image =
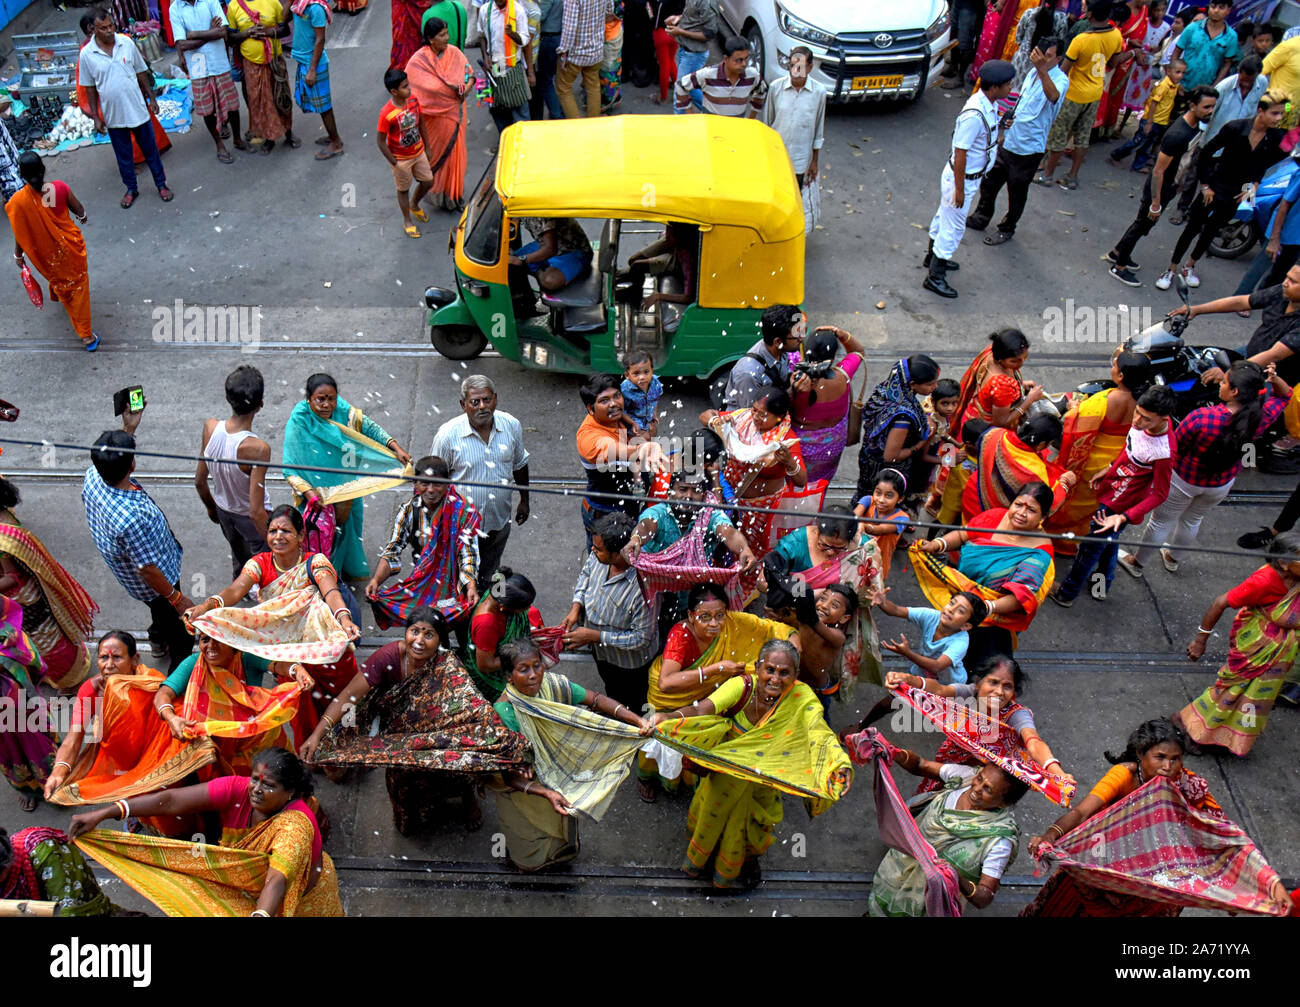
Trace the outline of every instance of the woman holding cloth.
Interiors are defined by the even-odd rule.
[[[908,485],[924,486],[928,483],[929,465],[923,460],[930,436],[930,426],[919,399],[932,393],[940,375],[940,368],[933,359],[923,354],[915,354],[896,363],[885,380],[876,386],[863,408],[858,481],[854,499],[871,496],[880,469],[893,466],[902,472]]]
[[[471,92],[473,73],[469,62],[462,51],[451,42],[447,23],[438,17],[430,17],[424,22],[422,30],[424,45],[412,55],[405,67],[413,95],[420,104],[420,130],[433,178],[430,196],[436,198],[441,209],[457,213],[462,209],[467,158],[466,140],[467,114],[466,102]]]
[[[801,365],[795,374],[807,382],[797,380],[792,396],[792,429],[799,439],[810,482],[833,479],[846,444],[852,393],[852,379],[864,364],[863,347],[850,333],[834,327],[819,327],[804,344]],[[837,364],[835,357],[840,345],[847,352]]]

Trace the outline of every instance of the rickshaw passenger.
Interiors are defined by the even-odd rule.
[[[668,222],[663,237],[628,257],[627,270],[618,277],[618,286],[627,300],[633,302],[640,298],[646,275],[673,276],[681,281],[682,292],[656,292],[642,302],[640,310],[647,311],[655,304],[661,302],[687,305],[695,302],[697,293],[699,228],[695,225]]]
[[[508,260],[511,267],[522,267],[537,278],[542,292],[554,292],[560,290],[588,272],[593,261],[593,249],[580,224],[573,218],[522,218],[519,222],[535,239],[522,246]]]

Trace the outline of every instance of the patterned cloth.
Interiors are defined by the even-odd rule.
[[[1192,806],[1179,785],[1158,776],[1077,827],[1048,849],[1046,857],[1059,863],[1072,880],[1092,888],[1160,903],[1168,907],[1189,907],[1266,915],[1286,915],[1290,905],[1277,875],[1244,831],[1232,821]],[[1021,915],[1056,916],[1065,914],[1051,897],[1051,880],[1040,895]],[[1114,915],[1109,912],[1091,913],[1076,898],[1070,915]]]
[[[308,66],[298,62],[294,97],[300,109],[307,113],[324,113],[332,110],[328,67],[317,65],[315,84],[309,85],[306,81]]]
[[[656,539],[663,537],[667,520],[674,523],[668,534],[676,533],[680,536],[660,551],[648,552],[644,547],[638,555],[635,565],[641,576],[647,599],[661,592],[687,590],[696,583],[707,582],[724,586],[733,607],[739,608],[743,600],[743,590],[739,573],[735,566],[715,567],[710,564],[711,555],[705,544],[706,537],[721,523],[732,526],[730,520],[719,513],[717,496],[710,494],[706,499],[704,508],[697,512],[686,534],[681,536],[675,515],[667,505],[656,505]]]
[[[725,63],[704,67],[679,79],[674,88],[676,110],[683,112],[690,108],[692,91],[701,91],[704,113],[740,117],[744,116],[755,117],[762,113],[768,87],[760,75],[751,67],[747,66],[734,85],[727,76]]]
[[[475,581],[478,569],[478,536],[481,518],[472,506],[450,486],[437,513],[437,525],[430,523],[426,508],[418,495],[409,500],[400,508],[394,523],[392,538],[380,555],[396,571],[401,569],[400,552],[407,545],[418,558],[410,575],[400,581],[380,588],[371,606],[381,630],[403,623],[409,610],[421,606],[433,606],[449,621],[459,620],[469,609],[463,590]]]
[[[906,358],[895,364],[885,379],[874,388],[862,411],[862,454],[882,457],[889,432],[896,427],[906,426],[915,431],[921,441],[929,436],[929,425],[923,408],[910,386],[910,378]]]
[[[137,571],[140,566],[155,565],[170,585],[177,583],[180,577],[182,549],[161,509],[133,478],[130,491],[108,486],[93,466],[87,470],[83,483],[82,498],[91,535],[104,561],[123,588],[135,599],[147,604],[158,596]]]
[[[11,726],[0,729],[0,774],[17,790],[39,795],[45,780],[52,769],[56,748],[53,735],[47,730],[29,730],[24,718],[17,724],[11,723],[14,718],[25,712],[39,718],[45,701],[35,683],[42,671],[42,660],[23,630],[23,609],[16,603],[0,595],[0,702],[10,713]]]
[[[567,0],[564,4],[561,38],[557,52],[569,62],[579,67],[586,67],[600,62],[604,53],[606,16],[613,6],[610,0]]]
[[[222,121],[229,112],[236,112],[240,109],[239,95],[230,72],[223,73],[197,78],[191,80],[191,92],[193,99],[193,112],[195,116],[217,115]]]
[[[17,165],[19,154],[6,127],[0,121],[0,192],[5,202],[21,189],[24,184],[18,172]]]
[[[1226,485],[1239,475],[1243,467],[1243,456],[1241,452],[1234,453],[1230,464],[1225,468],[1215,465],[1211,455],[1212,445],[1222,436],[1235,414],[1225,405],[1217,404],[1201,407],[1191,412],[1176,428],[1174,470],[1180,477],[1193,486],[1211,488]],[[1263,407],[1263,414],[1257,433],[1270,427],[1284,412],[1288,402],[1270,391]]]
[[[54,913],[56,917],[118,915],[123,912],[102,893],[93,873],[80,853],[72,847],[66,834],[56,828],[30,827],[14,833],[9,839],[13,854],[9,865],[0,875],[0,898],[52,901],[56,903]]]

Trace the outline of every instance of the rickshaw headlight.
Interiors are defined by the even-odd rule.
[[[474,296],[481,298],[486,298],[489,294],[489,289],[488,285],[480,281],[472,280],[468,280],[465,284],[467,291]]]

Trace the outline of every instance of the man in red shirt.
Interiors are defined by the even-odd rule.
[[[1119,547],[1115,539],[1126,525],[1139,525],[1148,513],[1164,502],[1169,492],[1174,450],[1174,426],[1170,419],[1177,401],[1173,391],[1165,385],[1154,385],[1139,397],[1125,446],[1107,469],[1092,479],[1092,487],[1098,491],[1099,508],[1092,521],[1089,537],[1080,541],[1077,554],[1065,579],[1054,586],[1048,595],[1060,606],[1069,607],[1099,567],[1105,582],[1105,592],[1093,596],[1102,601],[1108,595],[1118,565]]]
[[[419,129],[420,105],[412,95],[407,75],[402,69],[389,69],[384,75],[384,83],[391,96],[379,115],[376,138],[378,148],[392,167],[397,189],[398,202],[404,221],[404,231],[409,238],[420,238],[420,232],[411,219],[428,222],[427,211],[420,209],[420,203],[432,187],[433,177]],[[410,198],[409,191],[413,181],[417,182],[414,199]]]

